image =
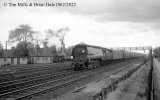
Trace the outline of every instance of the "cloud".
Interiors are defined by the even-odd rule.
[[[158,22],[156,21],[160,22],[160,1],[158,0],[61,0],[58,2],[76,2],[77,4],[77,6],[73,8],[71,7],[65,8],[67,7],[52,8],[48,9],[52,12],[58,11],[59,12],[68,12],[73,14],[77,14],[90,17],[98,21],[104,22],[109,21],[123,21],[128,22],[126,21],[137,22]],[[48,2],[54,2],[52,1],[48,0],[50,1]]]
[[[160,22],[160,0],[12,0],[12,2],[22,2],[35,3],[33,2],[40,3],[76,3],[76,7],[47,7],[43,8],[43,10],[39,7],[31,8],[26,8],[28,7],[24,8],[30,10],[28,11],[33,11],[38,13],[42,11],[50,11],[52,13],[58,12],[59,13],[67,12],[72,14],[85,16],[91,18],[96,19],[94,20],[103,22],[112,21],[122,21],[129,22],[127,21],[134,22],[143,22],[141,23],[148,22],[148,23],[155,22]],[[6,0],[5,2],[11,2],[10,0]]]
[[[155,22],[160,21],[160,1],[158,0],[112,0],[112,1],[111,5],[105,6],[102,8],[101,9],[101,13],[94,16],[97,20],[104,21],[123,21],[140,22]],[[104,3],[103,5],[105,5]]]
[[[9,7],[5,8],[1,6],[4,9],[0,9],[0,22],[1,20],[0,26],[2,26],[0,29],[2,33],[7,34],[10,29],[11,30],[15,28],[20,24],[30,24],[34,30],[38,30],[44,33],[44,30],[50,28],[54,30],[64,27],[68,26],[70,29],[65,39],[66,46],[73,45],[78,43],[83,42],[93,45],[97,45],[105,47],[112,46],[128,46],[151,45],[158,45],[155,43],[160,43],[159,38],[160,27],[159,20],[160,16],[159,15],[159,1],[155,0],[115,0],[54,0],[21,0],[17,1],[13,0],[15,2],[36,2],[41,3],[50,2],[76,2],[77,6],[73,8],[71,7],[56,7],[58,8],[52,7],[20,7],[22,8],[14,7],[16,8]],[[49,45],[56,42],[56,41],[51,41]],[[7,35],[5,36],[4,40],[5,42]],[[10,2],[10,0],[6,0],[6,2]],[[157,37],[153,36],[157,35]]]

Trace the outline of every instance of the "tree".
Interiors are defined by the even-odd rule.
[[[19,43],[18,43],[16,47],[16,51],[15,56],[31,56],[35,55],[36,51],[35,50],[34,44],[30,42],[21,42]],[[25,48],[26,44],[27,46],[25,50]]]
[[[0,41],[0,51],[3,47],[1,43]]]
[[[43,51],[41,53],[42,56],[53,56],[57,55],[57,50],[55,45],[53,45],[50,47],[49,48],[47,44],[49,43],[47,41],[43,41],[43,50],[42,48]]]
[[[72,45],[73,46],[69,46],[68,49],[69,55],[72,55],[72,53],[74,46]]]
[[[40,52],[40,48],[39,44],[36,44],[35,49],[36,47],[36,56],[38,56]]]
[[[154,54],[156,57],[160,57],[160,47],[158,47],[153,50]]]
[[[54,45],[50,47],[50,52],[51,50],[52,55],[57,55],[57,50],[55,45]]]
[[[60,39],[61,44],[63,51],[65,48],[65,46],[64,39],[67,31],[69,31],[69,28],[67,27],[63,28],[62,28],[57,31],[58,35],[57,33],[57,37],[61,38]]]
[[[42,37],[42,33],[41,35],[39,31],[36,31],[35,37],[34,41],[35,40],[36,47],[35,45],[36,51],[36,56],[39,56],[41,52],[40,45],[41,44],[43,43],[43,39],[39,39]]]
[[[16,47],[12,46],[11,49],[11,53],[12,55],[10,56],[15,57],[16,55]]]
[[[51,56],[50,48],[49,48],[47,44],[49,43],[47,41],[43,41],[43,50],[41,54],[43,56]]]
[[[69,28],[67,27],[63,28],[61,28],[56,31],[49,29],[46,31],[46,40],[47,40],[52,37],[58,37],[61,43],[61,52],[64,52],[65,50],[65,45],[64,41],[66,34],[67,31],[69,31]]]
[[[35,30],[34,32],[31,26],[26,24],[24,26],[23,24],[21,25],[17,28],[15,28],[15,29],[10,31],[9,34],[9,39],[8,37],[9,43],[10,44],[17,42],[20,44],[16,46],[19,48],[22,48],[20,49],[24,51],[22,51],[24,54],[24,56],[27,56],[29,52],[27,49],[29,42],[33,41],[34,39],[34,35],[36,32]],[[24,45],[22,47],[18,47],[21,45]]]
[[[4,52],[3,47],[0,41],[0,57],[4,57]]]

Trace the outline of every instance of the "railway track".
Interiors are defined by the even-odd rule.
[[[21,65],[21,67],[12,66],[8,67],[4,67],[7,69],[14,69],[17,71],[15,72],[7,73],[3,73],[1,74],[0,72],[0,78],[3,77],[8,77],[13,75],[24,74],[33,72],[38,71],[42,71],[51,69],[55,68],[53,69],[69,68],[70,67],[70,63],[64,63],[66,64],[61,63],[63,64],[48,64],[44,65],[46,64],[38,65]],[[29,68],[24,68],[27,67]]]
[[[15,73],[6,74],[4,75],[0,75],[0,78],[1,82],[11,81],[19,79],[23,79],[27,77],[31,77],[36,76],[41,74],[50,73],[56,72],[59,71],[68,70],[73,69],[68,67],[68,68],[59,67],[61,68],[52,68],[48,67],[50,68],[41,68],[43,69],[39,68],[39,70],[35,69],[37,70],[32,70],[32,69],[28,71],[23,71]]]
[[[60,96],[53,99],[51,100],[59,100],[63,99],[64,100],[64,97],[69,96],[71,95],[69,94],[73,95],[73,93],[76,93],[80,91],[85,88],[86,88],[86,85],[84,85],[76,89],[72,90],[69,92],[65,94]],[[113,72],[113,73],[107,75],[96,80],[93,82],[98,82],[104,79],[108,78],[112,75],[114,75],[120,72],[125,70],[130,69],[130,65],[126,66],[128,67],[122,67],[122,68],[118,70]],[[138,66],[142,66],[149,61],[145,61],[147,62],[144,62],[138,65]],[[87,98],[87,100],[88,100],[88,99]]]
[[[103,67],[99,69],[96,69],[82,72],[78,71],[80,72],[71,73],[73,72],[69,73],[73,75],[67,76],[67,75],[61,78],[56,79],[56,78],[52,80],[48,81],[47,82],[43,80],[43,77],[42,80],[44,81],[41,81],[37,84],[33,84],[27,85],[27,83],[25,87],[25,85],[22,85],[23,88],[17,88],[19,89],[11,88],[12,91],[10,91],[10,90],[6,92],[2,91],[3,92],[5,92],[0,95],[0,99],[1,97],[2,99],[3,100],[3,98],[15,98],[15,100],[22,100],[29,97],[39,94],[44,93],[48,91],[59,87],[73,82],[88,77],[98,74],[98,73],[108,71],[109,69],[104,70]],[[123,63],[119,65],[117,66],[119,67],[123,65],[125,64]],[[134,62],[132,61],[128,61],[130,62],[126,62],[129,63]],[[112,68],[112,66],[110,70],[114,70]],[[11,85],[14,87],[14,84]],[[27,82],[22,83],[24,84]],[[18,84],[17,85],[18,87]],[[26,87],[27,86],[29,87]]]
[[[0,94],[8,91],[11,91],[22,88],[27,87],[38,84],[39,83],[44,83],[46,82],[54,79],[64,77],[62,76],[73,74],[74,71],[72,69],[70,70],[66,70],[54,73],[47,73],[37,76],[27,78],[16,80],[4,82],[0,83]],[[14,90],[13,88],[14,86]]]

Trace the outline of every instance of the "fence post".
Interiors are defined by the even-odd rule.
[[[105,95],[106,97],[105,92],[105,88],[102,88],[102,100],[105,100]]]

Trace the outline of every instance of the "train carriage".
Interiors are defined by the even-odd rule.
[[[123,51],[119,50],[114,50],[112,51],[113,55],[113,58],[111,59],[122,59],[123,57]]]
[[[127,51],[125,51],[124,54],[124,58],[126,59],[130,57],[130,53]]]
[[[124,59],[129,59],[134,58],[139,56],[143,56],[142,55],[138,55],[133,52],[131,52],[120,50],[112,50],[105,48],[97,46],[95,46],[84,44],[80,44],[76,45],[73,49],[72,53],[73,59],[72,64],[74,68],[74,70],[84,69],[88,69],[98,67],[102,65],[102,63],[107,62],[107,63],[121,61],[126,60]]]

